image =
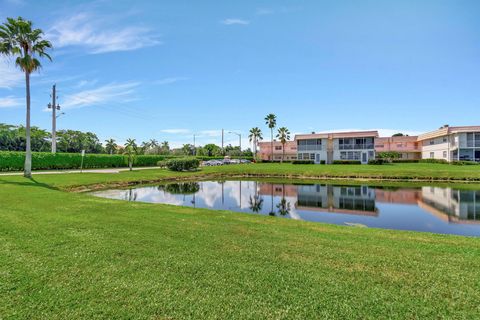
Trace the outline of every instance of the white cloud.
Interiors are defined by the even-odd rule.
[[[163,133],[172,134],[189,134],[190,132],[190,130],[188,129],[165,129],[163,130],[159,130]]]
[[[22,82],[24,78],[24,74],[20,70],[15,67],[13,62],[10,63],[4,59],[0,57],[0,88],[4,88],[9,89],[19,86]]]
[[[269,15],[274,13],[274,10],[269,8],[258,8],[255,13],[257,15]]]
[[[129,51],[151,46],[157,45],[161,43],[156,36],[152,34],[150,29],[136,26],[130,26],[114,28],[106,25],[104,19],[85,13],[80,13],[57,21],[49,31],[47,36],[51,39],[55,47],[80,46],[86,47],[89,53],[95,54],[120,51]]]
[[[72,109],[104,104],[113,102],[116,103],[121,103],[128,102],[133,100],[132,95],[135,91],[135,88],[139,86],[140,83],[136,82],[129,82],[131,83],[111,84],[105,85],[96,89],[86,90],[77,93],[66,95],[63,100],[65,101],[62,105],[63,109]]]
[[[172,84],[177,82],[184,81],[188,80],[190,78],[186,77],[168,77],[170,78],[166,78],[158,80],[153,82],[153,84],[162,85]]]
[[[249,25],[250,23],[250,21],[242,19],[234,18],[228,18],[221,21],[221,23],[225,25]]]
[[[18,107],[19,106],[24,105],[25,101],[21,98],[17,98],[13,96],[5,96],[7,97],[0,98],[0,108]]]

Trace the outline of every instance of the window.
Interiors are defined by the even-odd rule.
[[[429,141],[430,146],[431,145],[434,145],[435,143],[435,141],[433,139]]]
[[[315,155],[316,154],[312,153],[310,155],[310,160],[315,160]]]
[[[434,152],[430,152],[430,158],[433,159],[434,159]]]
[[[444,143],[448,142],[447,141],[447,137],[444,137],[443,140]]]
[[[447,151],[443,151],[443,158],[447,158]]]
[[[298,160],[303,160],[303,158],[302,154],[298,154]]]
[[[275,146],[275,150],[282,150],[282,146]]]

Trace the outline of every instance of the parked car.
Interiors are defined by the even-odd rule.
[[[242,159],[241,158],[240,163],[244,164],[248,164],[252,162],[251,161],[246,159]]]

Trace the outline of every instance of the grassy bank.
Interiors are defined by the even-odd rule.
[[[98,184],[111,184],[117,182],[124,183],[130,181],[154,182],[158,180],[170,178],[182,178],[207,176],[211,177],[234,176],[269,177],[280,177],[307,179],[341,179],[345,180],[360,179],[404,181],[424,181],[440,183],[457,182],[475,182],[480,183],[480,166],[457,166],[445,164],[397,164],[376,166],[372,165],[299,165],[274,163],[268,164],[233,165],[228,166],[206,167],[199,171],[193,172],[175,173],[164,170],[155,170],[128,172],[124,172],[117,174],[103,174],[89,173],[69,175],[51,176],[44,175],[40,179],[53,186],[60,188],[71,188],[79,186]]]
[[[327,318],[432,318],[476,318],[480,311],[480,239],[409,232],[343,227],[238,213],[109,200],[58,190],[75,186],[141,180],[146,181],[203,175],[238,174],[242,172],[261,175],[273,174],[323,176],[328,169],[332,175],[351,166],[303,166],[266,164],[261,165],[208,168],[196,173],[173,173],[163,170],[151,170],[113,174],[86,174],[40,175],[31,180],[16,176],[0,177],[0,294],[0,318],[41,319],[122,318],[126,319],[235,318],[294,318],[298,319]],[[352,171],[374,174],[373,166],[353,166]],[[396,172],[423,171],[403,164]],[[457,171],[448,173],[457,177],[470,175],[459,166]]]

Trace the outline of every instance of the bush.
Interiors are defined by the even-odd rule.
[[[59,170],[72,169],[79,169],[81,166],[82,158],[80,153],[58,153],[54,154],[47,152],[32,152],[32,170],[48,170],[55,169]],[[84,158],[83,168],[87,169],[92,168],[111,168],[124,167],[128,166],[127,157],[123,155],[93,154],[86,154]],[[0,171],[20,171],[24,169],[25,152],[0,152]],[[153,166],[157,165],[158,161],[165,158],[162,156],[148,156],[140,155],[135,157],[134,166]]]
[[[421,160],[417,159],[395,159],[391,161],[393,162],[391,163],[417,163]]]
[[[418,161],[421,163],[430,163],[443,164],[447,164],[448,162],[446,160],[442,159],[422,159]]]
[[[382,165],[387,162],[383,159],[381,158],[379,159],[370,159],[368,162],[369,165]]]
[[[167,168],[173,171],[187,171],[196,169],[199,167],[200,163],[199,159],[193,158],[181,158],[177,159],[171,159],[166,162],[166,164]]]
[[[459,165],[461,166],[466,165],[480,165],[480,163],[472,161],[452,161],[451,164],[454,165]]]
[[[333,164],[348,165],[357,165],[361,164],[361,161],[357,160],[335,160],[334,159]]]
[[[314,161],[312,160],[294,160],[293,159],[292,164],[314,164]]]

